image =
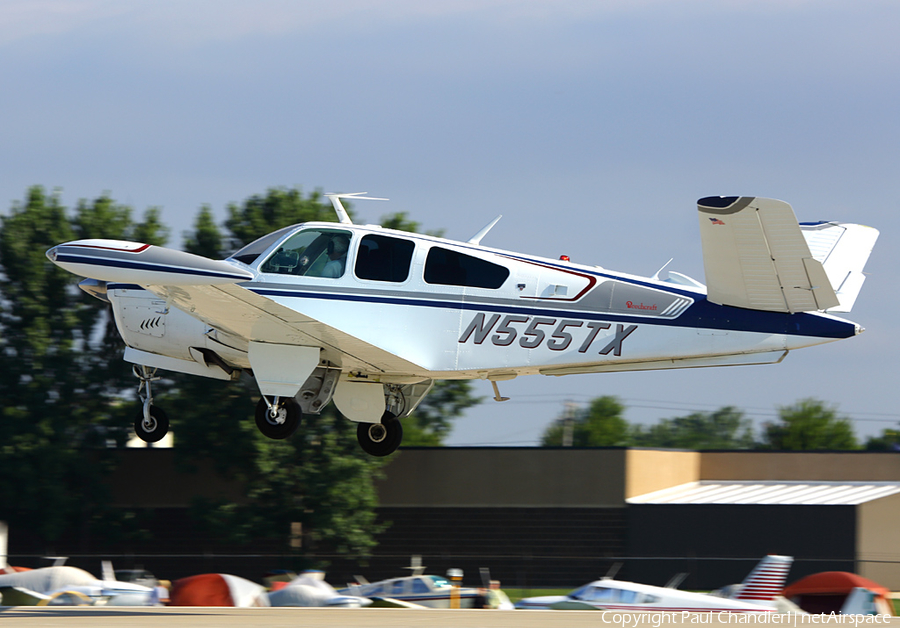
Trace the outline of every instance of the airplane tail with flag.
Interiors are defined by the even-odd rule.
[[[855,301],[864,280],[863,269],[878,236],[878,230],[861,225],[825,222],[799,224],[790,205],[782,201],[764,198],[731,196],[702,198],[698,202],[699,217],[708,299],[717,304],[759,310],[790,313],[823,311],[848,312]]]
[[[793,561],[793,556],[769,555],[762,559],[731,595],[732,599],[741,600],[769,606],[775,606],[777,597],[781,595],[786,583],[787,576]]]

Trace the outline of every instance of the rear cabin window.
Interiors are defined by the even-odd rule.
[[[355,273],[358,278],[368,280],[399,283],[406,281],[409,275],[414,246],[413,241],[380,235],[365,235],[360,242],[355,267]]]
[[[437,247],[433,247],[429,252],[426,260],[424,278],[426,283],[494,289],[500,288],[511,273],[507,268],[481,259],[450,250]]]

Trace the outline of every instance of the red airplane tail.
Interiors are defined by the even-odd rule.
[[[776,597],[780,595],[784,588],[793,557],[788,556],[768,555],[761,560],[745,579],[733,595],[734,599],[744,600],[763,604],[773,603]]]

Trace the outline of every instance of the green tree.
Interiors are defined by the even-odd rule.
[[[755,445],[751,423],[739,409],[729,406],[712,412],[698,412],[682,417],[662,420],[650,426],[633,425],[631,441],[634,446],[690,449],[698,450],[721,449],[752,449]]]
[[[136,224],[131,228],[129,238],[134,241],[160,246],[166,245],[171,230],[161,222],[161,213],[159,208],[155,207],[151,207],[146,210],[142,221]]]
[[[83,223],[70,223],[57,193],[49,195],[40,186],[29,188],[24,204],[15,203],[9,215],[0,219],[0,392],[0,476],[0,519],[6,519],[14,530],[48,548],[68,530],[84,528],[103,518],[105,497],[101,475],[109,469],[104,450],[84,450],[103,435],[91,427],[108,397],[97,397],[99,386],[89,378],[92,362],[85,357],[91,343],[82,314],[85,307],[81,292],[72,285],[76,278],[48,261],[44,253],[54,245],[73,239],[77,229],[89,234],[87,214]]]
[[[275,230],[295,224],[313,221],[324,221],[333,222],[337,220],[333,205],[326,199],[323,203],[321,191],[316,190],[305,198],[301,189],[270,188],[265,195],[256,195],[252,196],[239,205],[234,203],[227,205],[228,216],[225,225],[231,237],[231,247],[235,250]],[[348,213],[352,216],[351,208],[345,203]]]
[[[223,254],[223,237],[221,231],[216,223],[210,205],[203,205],[195,220],[194,231],[185,234],[184,245],[184,250],[191,253],[213,259],[217,259]]]
[[[780,423],[767,423],[764,427],[761,449],[784,450],[853,450],[859,447],[849,418],[838,415],[836,409],[826,406],[823,402],[813,399],[804,399],[792,405],[779,408]]]
[[[404,437],[403,446],[441,446],[445,438],[452,430],[452,421],[460,416],[465,409],[481,403],[482,399],[473,395],[471,382],[466,380],[445,380],[436,382],[433,388],[412,414],[403,420]]]
[[[900,429],[885,428],[879,436],[873,436],[866,440],[865,449],[869,451],[900,451]]]
[[[573,446],[579,447],[602,446],[626,446],[630,444],[628,424],[623,417],[624,407],[615,396],[602,396],[591,401],[586,409],[579,410],[571,419],[565,418],[556,421],[547,428],[542,438],[542,446],[563,446],[566,430],[571,429]],[[571,428],[566,424],[571,420]]]

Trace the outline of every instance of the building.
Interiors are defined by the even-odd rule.
[[[789,581],[823,570],[853,571],[895,590],[900,589],[900,535],[895,531],[900,509],[900,455],[892,453],[842,452],[707,452],[612,448],[528,448],[410,448],[393,455],[377,488],[380,500],[379,519],[391,524],[379,537],[379,547],[366,565],[326,555],[330,581],[340,583],[359,573],[372,580],[401,574],[413,555],[420,555],[430,573],[445,573],[449,567],[464,568],[468,584],[475,584],[482,566],[509,587],[572,587],[597,578],[620,563],[619,578],[662,585],[675,573],[688,572],[683,588],[708,589],[740,581],[765,553],[787,554],[796,557]],[[188,511],[195,497],[222,498],[239,504],[244,500],[241,486],[226,482],[201,463],[193,473],[176,469],[172,449],[134,449],[121,452],[123,462],[111,481],[116,506],[137,510],[154,537],[146,542],[112,546],[103,539],[74,538],[53,550],[62,555],[93,557],[87,568],[96,570],[97,556],[113,556],[125,568],[130,560],[170,578],[205,571],[223,571],[257,579],[267,570],[291,566],[289,557],[279,556],[277,547],[263,543],[238,550],[212,545],[193,527]],[[10,529],[10,554],[21,556],[46,550],[30,548]]]

